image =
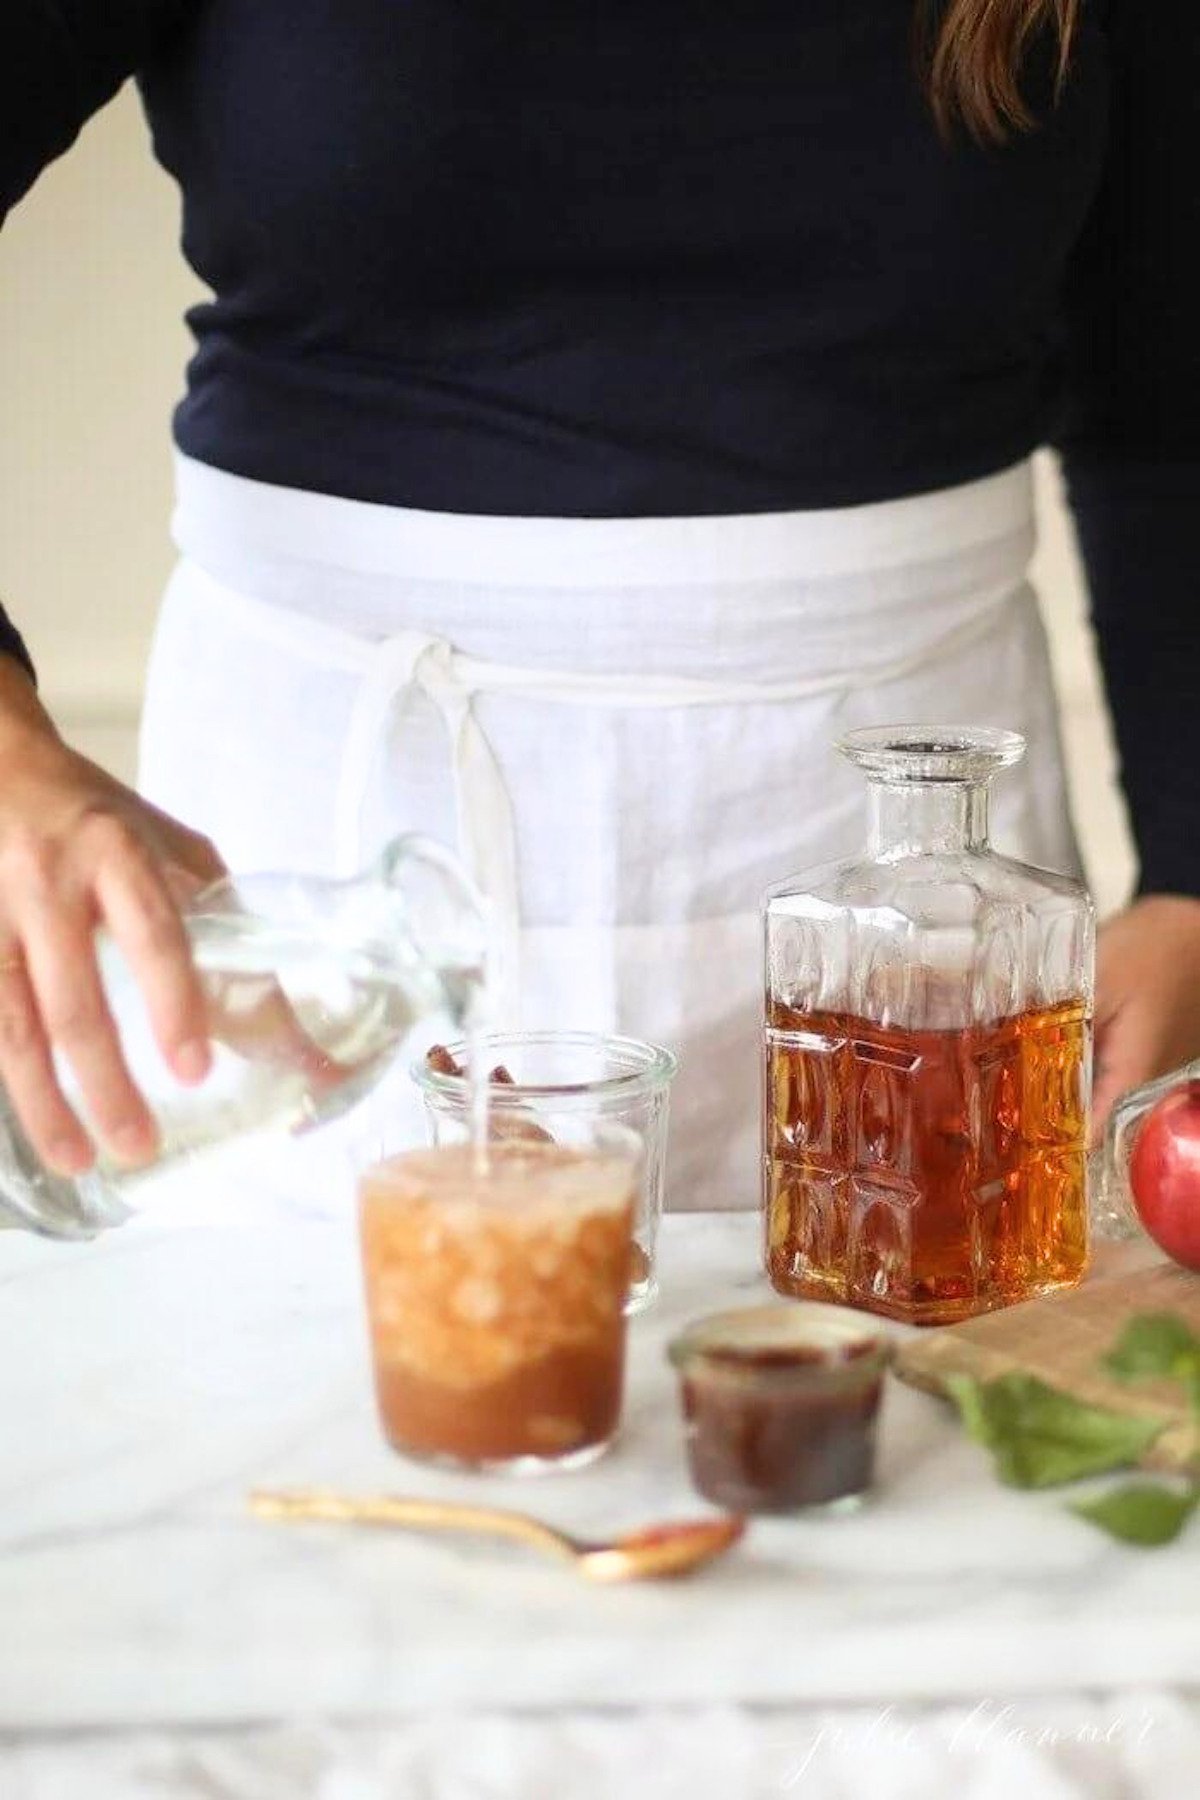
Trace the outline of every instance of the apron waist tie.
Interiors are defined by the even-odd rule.
[[[505,665],[464,655],[443,638],[410,629],[376,642],[234,591],[205,574],[204,578],[242,619],[289,650],[327,667],[339,667],[359,677],[344,747],[334,820],[336,865],[343,876],[357,873],[364,859],[363,816],[375,771],[391,723],[405,697],[418,690],[432,702],[445,726],[452,762],[460,856],[492,911],[494,1001],[502,1028],[516,1028],[519,987],[520,904],[515,821],[510,793],[495,752],[473,709],[476,695],[517,694],[555,704],[628,709],[783,703],[900,680],[970,644],[991,629],[1000,613],[1030,591],[1013,582],[977,598],[970,617],[908,654],[857,669],[771,683],[559,671]]]

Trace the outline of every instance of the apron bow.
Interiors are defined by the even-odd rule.
[[[395,720],[403,717],[405,698],[415,690],[424,694],[438,711],[447,734],[451,756],[460,853],[490,912],[490,952],[489,983],[496,1022],[508,1030],[517,1027],[518,959],[520,907],[514,818],[509,790],[488,737],[474,715],[474,689],[463,676],[461,661],[446,639],[411,629],[362,647],[362,674],[352,707],[343,754],[335,822],[338,871],[348,876],[360,870],[364,859],[363,813],[373,776]]]

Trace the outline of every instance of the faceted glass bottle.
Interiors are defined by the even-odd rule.
[[[989,781],[1024,753],[1018,735],[990,730],[905,727],[855,732],[838,746],[869,780],[869,843],[863,858],[824,867],[770,892],[766,906],[766,994],[763,1170],[767,1271],[779,1293],[848,1304],[915,1324],[947,1323],[1077,1283],[1087,1258],[1086,1163],[1094,951],[1094,909],[1079,884],[1000,856],[988,847]]]

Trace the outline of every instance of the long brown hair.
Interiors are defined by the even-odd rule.
[[[934,114],[943,132],[949,133],[961,122],[978,140],[1001,141],[1012,128],[1029,128],[1035,121],[1020,87],[1027,52],[1042,33],[1050,33],[1056,42],[1056,77],[1059,88],[1065,80],[1082,0],[918,0],[919,42]]]

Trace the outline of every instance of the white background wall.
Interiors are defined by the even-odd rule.
[[[41,671],[44,692],[69,736],[122,775],[131,772],[143,667],[157,600],[172,558],[167,531],[170,501],[169,410],[178,394],[189,341],[180,315],[200,291],[179,257],[176,191],[153,162],[136,98],[128,90],[86,133],[74,152],[49,171],[0,236],[0,593],[25,629]],[[1043,538],[1036,569],[1049,625],[1063,703],[1077,819],[1096,894],[1104,906],[1115,905],[1128,884],[1130,860],[1123,816],[1113,783],[1110,737],[1100,700],[1077,562],[1049,459],[1039,472]]]

